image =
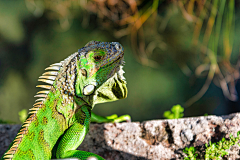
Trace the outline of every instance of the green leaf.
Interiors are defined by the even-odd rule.
[[[238,137],[240,135],[240,131],[238,131],[237,134]]]
[[[24,109],[18,112],[20,121],[23,123],[26,119],[28,114],[27,115],[27,111],[28,110]]]
[[[182,108],[181,105],[176,105],[172,107],[171,111],[165,111],[163,115],[165,118],[170,119],[176,119],[181,118],[185,115],[182,113],[184,110],[183,106]]]

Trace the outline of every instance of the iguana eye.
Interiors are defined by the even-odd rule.
[[[81,69],[81,72],[82,76],[87,77],[87,71],[85,69]]]
[[[98,61],[102,59],[102,56],[100,55],[98,55],[94,57],[95,61]]]

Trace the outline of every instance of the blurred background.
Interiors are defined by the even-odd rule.
[[[50,0],[21,0],[17,1],[1,0],[0,7],[0,119],[20,123],[18,112],[22,110],[31,108],[35,100],[34,96],[39,89],[34,87],[40,83],[36,80],[50,64],[58,62],[75,52],[91,40],[112,41],[120,42],[124,46],[126,64],[124,68],[127,81],[128,93],[127,99],[114,102],[96,105],[93,111],[97,114],[105,116],[117,113],[118,115],[127,114],[131,115],[133,121],[140,121],[156,119],[163,119],[163,113],[174,105],[179,104],[184,108],[184,117],[199,116],[206,114],[222,115],[240,111],[239,95],[240,91],[239,76],[240,10],[240,2],[232,0],[186,0],[182,1],[176,0]]]

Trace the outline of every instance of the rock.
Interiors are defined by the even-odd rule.
[[[89,132],[83,142],[78,149],[95,153],[102,156],[107,160],[146,160],[183,159],[184,157],[183,148],[192,146],[196,147],[200,159],[204,159],[203,151],[205,150],[205,143],[212,142],[219,142],[223,137],[228,138],[231,132],[235,138],[240,128],[240,112],[225,116],[207,116],[188,118],[165,120],[158,120],[146,121],[141,123],[137,122],[129,123],[119,123],[113,124],[109,123],[101,124],[91,124]],[[20,125],[6,125],[2,124],[0,127],[0,157],[2,156],[17,133],[20,128]],[[236,159],[240,158],[239,151],[240,148],[237,144],[228,149],[229,155],[224,157],[227,159]]]

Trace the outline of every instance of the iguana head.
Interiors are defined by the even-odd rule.
[[[127,94],[126,82],[123,75],[124,71],[122,69],[123,61],[123,57],[124,53],[123,48],[118,42],[109,42],[91,41],[78,51],[79,55],[79,60],[77,66],[77,76],[75,85],[76,95],[82,98],[92,96],[92,100],[91,100],[93,104],[106,102],[107,101],[113,101],[119,99],[126,98]]]

